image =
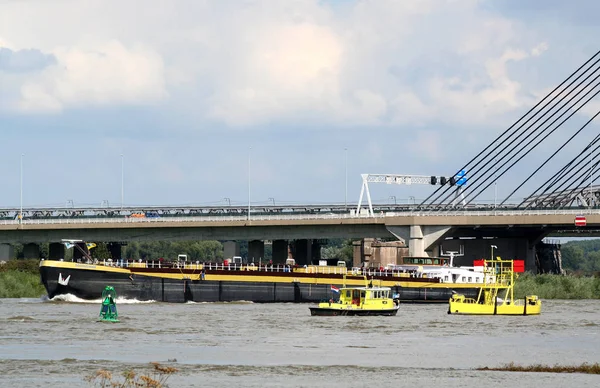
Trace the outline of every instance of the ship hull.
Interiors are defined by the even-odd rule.
[[[394,316],[398,313],[398,308],[384,310],[352,309],[334,309],[330,308],[310,307],[310,311],[312,316]]]
[[[285,274],[258,275],[253,273],[232,275],[222,275],[207,274],[205,280],[197,274],[178,278],[160,273],[138,273],[122,268],[108,267],[74,263],[42,261],[40,268],[41,280],[47,290],[49,299],[61,295],[70,294],[82,299],[91,300],[100,299],[102,291],[107,284],[113,286],[120,297],[142,301],[152,301],[177,303],[194,302],[225,302],[246,301],[262,303],[277,302],[317,302],[331,298],[331,285],[342,286],[344,281],[341,276],[327,278],[323,276],[311,274]],[[397,282],[391,285],[392,292],[399,295],[399,301],[406,303],[447,303],[455,289],[446,283],[427,283],[412,287],[403,286]],[[462,294],[476,296],[479,288],[457,288]]]

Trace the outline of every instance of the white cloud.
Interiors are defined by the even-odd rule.
[[[140,45],[128,48],[116,40],[102,44],[59,48],[52,51],[57,61],[56,65],[48,67],[36,77],[25,82],[21,88],[20,108],[25,111],[58,111],[66,107],[73,107],[89,105],[130,104],[138,104],[157,101],[165,98],[167,94],[165,87],[164,68],[161,57],[150,49]]]
[[[321,0],[226,2],[157,1],[152,8],[141,2],[91,1],[85,2],[58,1],[51,6],[45,3],[16,2],[4,7],[0,22],[0,42],[9,41],[18,48],[35,47],[56,56],[58,64],[22,85],[19,106],[26,111],[50,111],[88,105],[157,103],[170,96],[169,105],[196,122],[221,122],[230,127],[245,127],[271,123],[302,122],[341,126],[421,126],[441,121],[473,127],[496,124],[497,118],[531,103],[532,90],[526,78],[517,78],[509,71],[511,63],[532,61],[545,54],[550,45],[525,23],[509,19],[483,9],[479,1],[423,1],[363,0],[333,8]],[[70,17],[64,18],[64,7],[70,7]],[[60,25],[48,21],[62,19]],[[94,37],[92,45],[86,37]]]

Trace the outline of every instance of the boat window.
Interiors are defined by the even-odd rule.
[[[433,259],[433,263],[436,265],[439,265],[439,259],[435,258],[437,259]]]
[[[361,291],[361,298],[365,298],[365,291]]]
[[[468,277],[468,282],[472,282],[472,277]]]
[[[351,292],[352,291],[348,290],[346,292],[346,298],[350,299],[351,297]]]
[[[446,281],[450,280],[449,279],[449,276],[446,275],[444,279]]]
[[[464,275],[462,278],[462,282],[465,282],[466,281],[466,277]]]
[[[479,282],[479,277],[474,278],[476,279],[476,282]]]

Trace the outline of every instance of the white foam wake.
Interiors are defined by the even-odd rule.
[[[87,303],[94,304],[103,303],[101,298],[92,300],[79,298],[74,295],[70,294],[61,294],[63,295],[58,295],[51,299],[48,299],[48,301],[53,302],[58,302],[81,303]],[[155,303],[155,300],[144,301],[140,301],[136,299],[129,299],[121,297],[117,297],[116,304],[140,304]]]

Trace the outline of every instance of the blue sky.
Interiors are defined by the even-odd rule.
[[[344,201],[346,166],[348,173],[348,201],[356,204],[361,187],[360,173],[395,173],[425,175],[450,175],[535,104],[537,100],[599,49],[597,42],[600,30],[595,18],[600,8],[595,1],[461,1],[425,0],[416,2],[383,0],[345,1],[302,0],[278,1],[149,1],[0,0],[0,178],[0,207],[19,206],[20,154],[23,158],[23,200],[25,206],[62,206],[70,199],[77,205],[121,204],[121,154],[124,155],[125,205],[203,205],[248,202],[248,162],[250,158],[251,199],[252,203],[319,203]],[[374,185],[371,196],[378,201],[407,201],[410,196],[425,198],[431,187]],[[508,194],[544,155],[526,160],[524,166],[498,182],[498,195]],[[579,123],[598,110],[597,103],[579,117]],[[587,142],[600,128],[596,123],[588,128]],[[493,201],[493,190],[488,190],[480,199]],[[580,141],[563,159],[582,146]]]

